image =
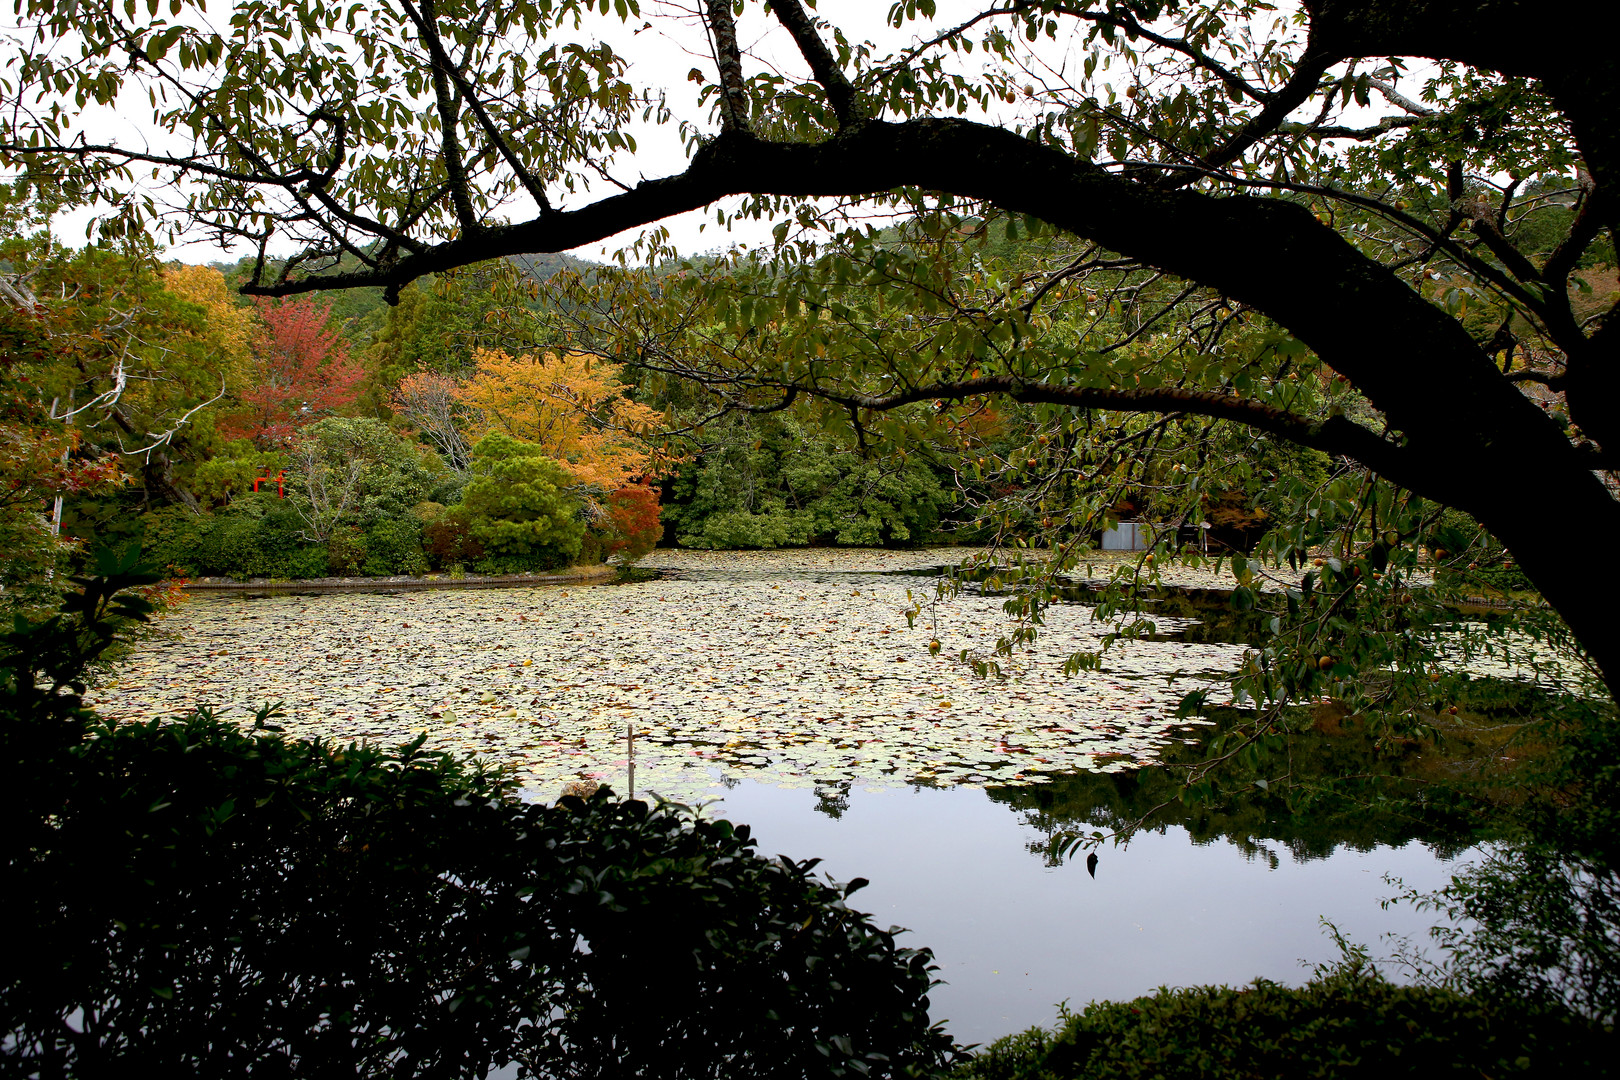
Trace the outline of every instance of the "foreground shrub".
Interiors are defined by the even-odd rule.
[[[1413,1076],[1498,1077],[1608,1074],[1613,1047],[1612,1034],[1565,1011],[1475,999],[1444,989],[1395,985],[1361,963],[1353,962],[1325,971],[1297,990],[1262,979],[1245,988],[1213,987],[1166,990],[1128,1002],[1094,1002],[1077,1015],[1065,1011],[1055,1033],[1037,1029],[1001,1039],[955,1070],[965,1080],[1148,1080],[1155,1078],[1362,1077]]]
[[[812,879],[813,864],[760,858],[746,828],[601,794],[555,807],[518,803],[501,777],[410,745],[395,751],[287,739],[198,716],[144,724],[106,724],[79,706],[77,676],[111,639],[112,588],[92,581],[67,617],[17,628],[0,650],[0,777],[8,793],[0,916],[26,932],[12,942],[0,982],[0,1069],[35,1076],[476,1076],[513,1062],[533,1076],[884,1076],[931,1070],[944,1061],[950,1041],[927,1022],[930,954],[905,950],[844,902],[849,892]]]

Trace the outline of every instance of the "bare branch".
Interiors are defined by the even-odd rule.
[[[215,396],[195,406],[184,414],[167,430],[161,433],[147,432],[148,437],[155,440],[146,446],[133,450],[122,450],[126,456],[143,455],[149,462],[152,451],[172,441],[173,438],[194,414],[220,400],[226,394],[226,382],[222,377],[221,390]]]
[[[1368,79],[1368,85],[1376,89],[1392,104],[1407,111],[1411,115],[1417,117],[1432,117],[1436,115],[1436,111],[1417,102],[1399,93],[1391,82],[1378,79]]]
[[[1358,128],[1328,125],[1319,126],[1300,123],[1284,123],[1277,128],[1278,134],[1301,135],[1319,138],[1339,138],[1366,141],[1396,130],[1409,129],[1422,123],[1422,118],[1413,117],[1392,116],[1383,118],[1374,125]]]

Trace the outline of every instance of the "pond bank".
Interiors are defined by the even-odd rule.
[[[580,566],[550,574],[460,575],[437,574],[420,577],[399,576],[378,578],[368,577],[335,577],[291,580],[258,578],[241,581],[225,578],[203,578],[187,581],[180,587],[187,593],[247,593],[262,594],[395,592],[416,589],[494,588],[597,583],[613,579],[620,569],[612,565],[600,564],[592,566]]]

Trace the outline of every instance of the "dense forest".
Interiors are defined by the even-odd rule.
[[[682,281],[738,274],[725,258],[699,259],[636,274],[560,256],[517,259],[428,279],[403,290],[391,306],[375,288],[316,298],[247,300],[238,293],[246,265],[182,265],[149,248],[66,248],[44,235],[8,241],[0,256],[12,301],[5,306],[8,471],[6,601],[36,607],[97,549],[139,544],[148,561],[175,577],[272,578],[527,572],[643,555],[658,542],[703,548],[1011,542],[1053,530],[1055,513],[1090,541],[1113,518],[1151,516],[1170,530],[1207,521],[1217,545],[1245,548],[1273,512],[1279,475],[1318,486],[1339,468],[1323,454],[1281,446],[1195,494],[1133,474],[1089,510],[1076,511],[1080,475],[1029,457],[1024,442],[1034,411],[1013,401],[961,410],[948,427],[895,452],[878,451],[867,432],[830,423],[807,403],[783,409],[742,408],[705,382],[676,378],[615,320],[624,313],[691,323]],[[1005,273],[1032,273],[1062,246],[974,220],[959,229],[950,257],[979,259]],[[1208,426],[1129,432],[1218,453]],[[894,252],[932,258],[920,230],[892,228],[880,240]],[[1123,416],[1104,425],[1112,437],[1129,429]],[[1065,451],[1087,440],[1071,431]],[[939,410],[919,404],[914,420]]]

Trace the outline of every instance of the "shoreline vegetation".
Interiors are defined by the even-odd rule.
[[[571,567],[558,572],[493,575],[434,573],[416,576],[404,575],[381,577],[330,577],[305,579],[255,578],[243,580],[221,577],[209,577],[185,581],[178,586],[187,593],[285,591],[380,592],[408,589],[519,587],[536,585],[583,584],[611,580],[624,568],[611,564],[598,563]]]

